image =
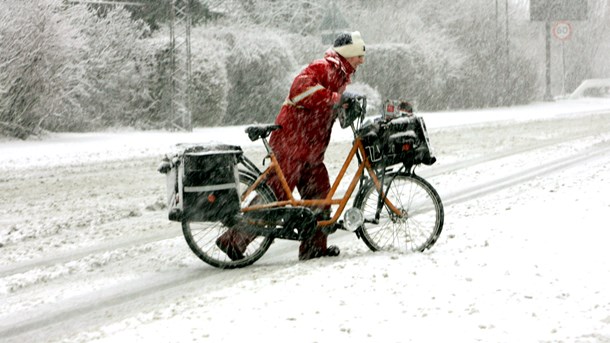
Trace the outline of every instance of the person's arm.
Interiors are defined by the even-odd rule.
[[[289,99],[294,105],[311,109],[323,107],[330,107],[338,103],[341,98],[341,94],[325,88],[322,82],[328,72],[323,64],[312,64],[300,73],[294,80],[290,90]]]

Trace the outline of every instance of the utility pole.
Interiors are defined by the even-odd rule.
[[[505,25],[506,29],[505,38],[506,54],[505,77],[504,84],[505,92],[508,93],[510,92],[510,84],[511,86],[510,77],[510,70],[511,66],[510,55],[510,41],[509,18],[509,13],[508,0],[505,0]],[[508,104],[512,101],[509,99],[505,99],[508,106]]]
[[[546,63],[546,84],[545,91],[543,99],[545,101],[553,101],[553,97],[551,93],[551,23],[547,20],[545,23],[545,41]]]
[[[501,103],[500,96],[500,92],[498,82],[497,83],[498,77],[499,64],[498,60],[499,48],[498,49],[499,43],[499,25],[498,20],[499,22],[498,11],[498,0],[495,0],[495,47],[494,58],[495,62],[494,69],[494,76],[492,81],[494,86],[494,91],[495,105],[499,107]]]
[[[190,0],[181,1],[177,0],[171,0],[170,15],[170,39],[171,69],[170,86],[171,102],[170,106],[171,122],[172,126],[182,130],[192,131],[191,92],[191,41],[190,37],[192,20],[190,13]]]

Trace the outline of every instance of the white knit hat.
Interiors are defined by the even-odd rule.
[[[334,43],[333,48],[336,52],[345,58],[360,56],[365,55],[365,44],[363,40],[359,31],[355,31],[350,33],[343,33],[339,35],[336,39]]]

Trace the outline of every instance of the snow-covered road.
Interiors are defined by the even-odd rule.
[[[351,233],[331,235],[331,243],[340,245],[342,256],[298,263],[295,242],[277,241],[260,261],[245,269],[225,271],[209,267],[195,257],[184,242],[179,225],[166,220],[164,178],[154,170],[164,150],[171,141],[226,141],[243,146],[254,161],[262,161],[262,148],[241,139],[242,128],[197,131],[193,134],[135,133],[73,134],[58,135],[38,142],[0,142],[2,169],[0,188],[0,340],[10,342],[102,342],[137,341],[168,342],[200,341],[211,342],[259,341],[334,342],[420,342],[424,341],[487,342],[610,342],[610,292],[606,287],[609,276],[607,218],[610,211],[610,111],[610,106],[594,100],[519,108],[494,111],[424,114],[440,162],[419,170],[434,186],[445,201],[445,228],[434,248],[422,254],[373,253]],[[348,145],[345,133],[337,131],[327,159],[331,176],[337,173]]]

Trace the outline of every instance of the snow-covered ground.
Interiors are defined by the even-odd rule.
[[[610,212],[610,100],[582,99],[490,110],[437,113],[423,113],[440,162],[420,170],[445,200],[445,226],[438,243],[425,253],[371,252],[353,234],[333,234],[329,240],[343,249],[339,257],[297,262],[295,242],[277,241],[260,261],[244,269],[225,271],[207,266],[192,254],[181,236],[179,224],[167,222],[163,176],[154,171],[161,156],[178,142],[218,142],[242,145],[249,155],[262,156],[259,142],[249,142],[241,127],[198,129],[191,133],[145,132],[113,132],[82,134],[55,134],[37,141],[0,141],[0,257],[0,341],[133,342],[236,342],[240,341],[349,342],[610,342],[610,292],[607,286],[610,277],[608,216]],[[350,138],[349,131],[336,128],[327,161],[331,175],[336,175]]]

